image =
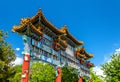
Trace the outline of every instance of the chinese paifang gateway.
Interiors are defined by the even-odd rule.
[[[57,28],[47,20],[43,14],[41,8],[36,15],[31,18],[23,18],[21,21],[19,26],[13,26],[12,32],[17,32],[21,35],[22,35],[25,42],[25,46],[24,50],[25,52],[23,53],[29,53],[31,57],[32,60],[46,62],[44,63],[49,63],[54,66],[62,65],[64,64],[72,67],[78,70],[80,70],[82,76],[86,76],[86,77],[90,78],[90,68],[94,66],[94,64],[90,63],[89,59],[94,57],[93,56],[93,55],[86,52],[85,48],[83,46],[83,42],[81,41],[76,40],[68,31],[66,26],[65,26],[60,29]],[[23,71],[25,69],[22,69],[22,73]]]

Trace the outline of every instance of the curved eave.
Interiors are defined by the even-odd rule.
[[[93,58],[94,57],[93,54],[90,54],[85,51],[85,55],[89,58]]]
[[[84,43],[81,41],[79,41],[74,38],[70,33],[67,33],[68,38],[69,38],[73,41],[78,45],[82,45]]]
[[[31,22],[34,22],[37,18],[42,16],[43,14],[42,15],[42,11],[43,10],[39,9],[38,13],[34,16],[31,18]]]
[[[38,13],[34,16],[31,18],[31,22],[34,22],[38,17],[42,17],[41,18],[45,24],[49,27],[50,27],[50,29],[54,31],[54,32],[58,34],[63,34],[58,30],[60,29],[58,29],[51,23],[47,20],[43,14],[41,9],[39,9]]]
[[[89,58],[93,58],[93,55],[91,54],[87,54],[85,55]]]
[[[94,64],[92,63],[90,63],[90,67],[94,67]]]
[[[93,54],[88,54],[89,57],[92,58],[94,57]]]
[[[41,17],[46,24],[53,30],[59,34],[64,34],[59,30],[61,29],[58,29],[51,23],[46,19],[41,10],[39,11],[41,12],[38,12],[37,16],[41,15]],[[84,43],[81,41],[76,40],[68,31],[67,35],[69,38],[73,40],[76,44],[81,45]]]
[[[77,57],[78,56],[81,58],[86,58],[86,56],[79,53],[77,53]]]
[[[83,49],[79,47],[78,47],[76,51],[77,52],[79,52]]]
[[[24,25],[20,26],[13,26],[12,31],[12,32],[16,32],[14,31],[18,32],[26,26]]]
[[[31,18],[31,22],[35,21],[36,18],[41,17],[41,18],[46,25],[48,25],[48,28],[49,26],[51,30],[52,30],[57,34],[64,34],[59,30],[61,29],[58,29],[51,23],[47,20],[43,14],[41,8],[36,15]],[[84,43],[81,41],[79,41],[74,38],[70,33],[67,33],[68,38],[69,38],[74,42],[76,43],[74,44],[81,45]]]
[[[28,24],[26,24],[19,26],[13,26],[12,32],[16,32],[21,33],[19,32],[25,28],[27,28],[27,25],[30,25],[30,28],[32,28],[32,30],[36,33],[41,36],[42,34],[42,32],[37,29],[36,28],[30,21]]]
[[[36,15],[31,18],[30,19],[31,23],[33,23],[38,17],[42,17],[41,18],[46,25],[54,32],[57,34],[64,34],[59,30],[61,29],[58,29],[51,23],[47,20],[43,14],[41,8]],[[67,33],[67,37],[71,39],[74,43],[78,45],[82,45],[84,43],[81,41],[79,41],[74,38],[68,31]],[[14,26],[12,30],[13,31],[17,31],[22,29],[23,27],[24,29],[24,25],[20,26]],[[37,31],[38,30],[33,27],[33,28],[39,35],[39,32]],[[33,26],[33,25],[32,24],[32,26]]]
[[[38,29],[36,29],[36,27],[30,22],[31,29],[32,28],[35,32],[36,33],[40,35],[40,36],[44,34]]]
[[[80,45],[84,44],[83,43],[82,41],[79,41],[74,38],[69,32],[67,29],[67,26],[66,25],[60,29],[58,30],[65,35],[72,40],[75,44]]]
[[[42,15],[41,17],[46,25],[48,25],[48,28],[49,26],[51,30],[52,30],[57,34],[63,34],[58,30],[60,29],[58,29],[52,24]]]
[[[87,62],[87,66],[91,68],[92,67],[94,67],[94,64],[89,62]]]

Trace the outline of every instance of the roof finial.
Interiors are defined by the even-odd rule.
[[[38,14],[41,14],[42,13],[42,9],[40,8],[39,7]]]
[[[66,34],[67,30],[67,26],[65,24],[64,27],[60,29],[61,32]]]
[[[63,25],[65,26],[63,27],[67,29],[67,25]]]
[[[39,12],[43,11],[42,10],[42,8],[39,8]]]

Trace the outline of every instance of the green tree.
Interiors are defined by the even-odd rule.
[[[14,51],[11,47],[11,45],[7,42],[5,40],[7,37],[7,33],[4,33],[4,32],[0,30],[0,81],[2,82],[6,82],[8,79],[10,77],[15,74],[13,73],[15,72],[13,68],[13,66],[11,62],[13,62],[14,61],[16,57]]]
[[[88,78],[84,76],[83,75],[82,80],[84,82],[89,82]]]
[[[94,69],[90,69],[90,74],[92,82],[103,82],[103,80],[99,77],[101,76],[96,75],[96,73],[92,70]]]
[[[105,62],[107,63],[100,65],[102,66],[102,70],[103,70],[106,76],[105,78],[106,82],[120,82],[120,54],[113,54],[111,57],[111,61],[109,62]]]
[[[30,82],[55,82],[56,75],[55,74],[55,70],[51,65],[47,64],[40,63],[38,62],[34,62],[36,63],[32,63],[30,70]]]
[[[10,78],[9,79],[10,82],[21,82],[21,78],[22,70],[22,65],[15,65],[14,67],[15,71],[15,75]]]
[[[78,80],[78,72],[73,68],[66,66],[62,68],[62,82],[77,82]]]

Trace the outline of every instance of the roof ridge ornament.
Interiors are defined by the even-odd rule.
[[[65,34],[67,34],[67,25],[63,25],[65,26],[61,28],[60,31]]]
[[[42,13],[42,9],[40,8],[39,7],[38,14],[41,14]]]
[[[30,22],[30,18],[22,18],[20,22],[20,25],[22,25],[26,24]]]
[[[42,11],[41,7],[36,14],[36,15],[30,18],[30,21],[27,19],[25,17],[25,20],[20,22],[22,23],[18,26],[14,26],[12,30],[13,32],[17,31],[16,32],[22,31],[21,30],[27,27],[24,27],[28,24],[32,23],[36,23],[35,22],[38,18],[42,18],[41,19],[44,23],[45,24],[52,30],[54,31],[52,32],[58,33],[56,34],[61,35],[62,33],[62,35],[67,37],[71,39],[74,43],[78,45],[82,45],[84,43],[80,41],[79,41],[75,38],[68,32],[67,27],[65,24],[64,27],[60,29],[56,28],[52,23],[47,20],[42,12]],[[27,20],[30,22],[28,22],[26,23]],[[34,29],[35,31],[38,29]],[[22,24],[24,25],[21,25]],[[32,26],[33,26],[33,25],[32,24]]]

